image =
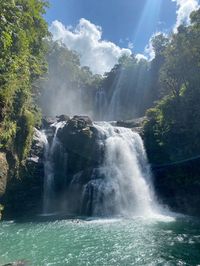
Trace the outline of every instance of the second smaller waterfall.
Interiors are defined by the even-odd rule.
[[[65,122],[57,122],[53,124],[52,123],[52,127],[55,127],[55,130],[52,142],[50,144],[46,136],[44,156],[44,195],[43,208],[43,212],[44,214],[48,214],[52,212],[54,204],[55,196],[55,172],[54,159],[55,151],[58,147],[60,144],[58,139],[57,138],[57,134],[58,130],[64,126]]]
[[[107,101],[105,92],[103,88],[99,88],[96,92],[95,99],[95,107],[97,115],[97,120],[102,121],[104,119],[106,111],[107,105]]]

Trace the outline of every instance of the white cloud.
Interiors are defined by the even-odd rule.
[[[134,46],[132,42],[130,40],[128,43],[128,47],[131,51],[134,47]]]
[[[145,49],[144,54],[147,58],[150,61],[154,59],[155,58],[155,54],[152,42],[155,37],[162,34],[163,36],[167,38],[168,36],[168,34],[167,33],[158,31],[159,32],[155,32],[151,37],[149,40],[149,42],[146,46]]]
[[[197,10],[199,6],[198,4],[198,0],[172,0],[172,2],[176,2],[177,6],[177,12],[176,10],[177,16],[177,18],[176,23],[174,29],[175,33],[176,32],[178,27],[183,23],[188,25],[190,22],[190,15],[192,11]]]
[[[146,45],[145,50],[144,52],[146,57],[147,57],[149,61],[153,60],[155,57],[155,53],[153,47],[152,41],[154,37],[160,34],[161,34],[161,32],[157,32],[153,34],[149,40],[149,43]]]
[[[135,54],[137,55],[135,56],[138,61],[143,60],[148,60],[147,56],[146,56],[143,54],[137,53],[139,54]]]
[[[131,55],[131,50],[129,49],[121,48],[115,44],[111,42],[102,39],[102,29],[98,26],[83,18],[82,18],[74,29],[66,27],[59,21],[54,21],[50,27],[50,31],[52,34],[54,40],[59,40],[63,43],[70,49],[74,50],[80,54],[81,66],[89,66],[94,73],[102,74],[110,70],[117,62],[120,57],[125,54],[127,55]]]
[[[144,51],[146,57],[147,57],[149,61],[153,60],[155,57],[155,53],[153,48],[152,41],[153,36],[152,36],[149,41],[150,42],[146,45],[145,49],[145,53]]]

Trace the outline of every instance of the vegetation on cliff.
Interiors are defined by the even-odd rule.
[[[0,149],[15,155],[16,163],[21,164],[28,154],[33,134],[33,128],[39,121],[39,112],[34,101],[35,96],[38,92],[38,89],[35,85],[35,81],[46,72],[46,64],[44,58],[45,49],[44,38],[48,33],[48,28],[43,16],[47,3],[46,1],[32,0],[28,1],[22,0],[12,0],[6,1],[0,0],[1,19],[0,20],[0,33],[1,37],[0,42]]]
[[[161,52],[164,61],[159,71],[159,85],[158,92],[161,98],[157,103],[155,107],[147,111],[148,120],[145,125],[144,130],[147,149],[152,162],[156,164],[162,163],[175,162],[194,158],[200,155],[200,115],[199,111],[200,93],[200,9],[191,14],[191,26],[180,26],[177,33],[172,35],[165,44]],[[159,55],[156,55],[155,61]]]

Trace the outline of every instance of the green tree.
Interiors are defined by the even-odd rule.
[[[160,71],[165,61],[165,57],[164,53],[169,41],[169,40],[165,35],[161,34],[157,35],[152,39],[152,45],[155,56],[153,60],[151,61],[150,72],[150,77],[149,90],[148,97],[151,104],[152,105],[154,105],[152,104],[163,96],[163,92],[161,88],[160,79]]]
[[[200,94],[200,26],[199,22],[200,14],[200,8],[199,10],[191,14],[191,26],[180,26],[178,30],[177,34],[173,34],[168,45],[166,47],[164,51],[165,60],[160,72],[160,81],[165,97],[159,102],[155,108],[148,111],[148,120],[145,126],[145,137],[149,153],[151,150],[151,157],[154,162],[172,162],[185,159],[199,155],[200,147],[200,114],[199,110]]]
[[[108,101],[108,113],[109,111],[109,106],[112,106],[113,102],[116,102],[116,110],[114,110],[114,116],[116,117],[111,117],[111,119],[129,119],[140,116],[144,115],[146,109],[150,106],[148,95],[150,76],[149,68],[150,64],[147,60],[137,60],[133,54],[132,56],[123,56],[119,59],[118,64],[115,65],[111,71],[105,74],[104,79],[102,83],[103,88],[105,89]]]
[[[21,162],[25,159],[29,151],[33,132],[33,127],[37,122],[35,118],[39,116],[34,113],[38,111],[33,100],[36,93],[34,83],[39,77],[43,75],[46,70],[46,64],[44,59],[45,47],[43,39],[48,35],[48,28],[43,16],[48,2],[40,0],[32,0],[28,1],[24,0],[6,1],[0,0],[0,33],[1,37],[0,42],[0,143],[1,149],[7,150],[16,155]]]

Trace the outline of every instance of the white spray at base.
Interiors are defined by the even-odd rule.
[[[162,215],[163,211],[157,202],[154,193],[151,178],[151,173],[143,143],[143,142],[139,134],[132,131],[131,129],[119,127],[113,127],[108,123],[102,122],[104,123],[96,123],[95,126],[99,133],[99,139],[100,145],[104,145],[105,152],[104,157],[104,161],[99,170],[101,178],[91,180],[85,185],[83,193],[83,201],[86,196],[92,201],[87,204],[92,210],[92,216],[106,216],[115,215],[147,217],[161,219],[165,217],[167,219],[166,215]]]

